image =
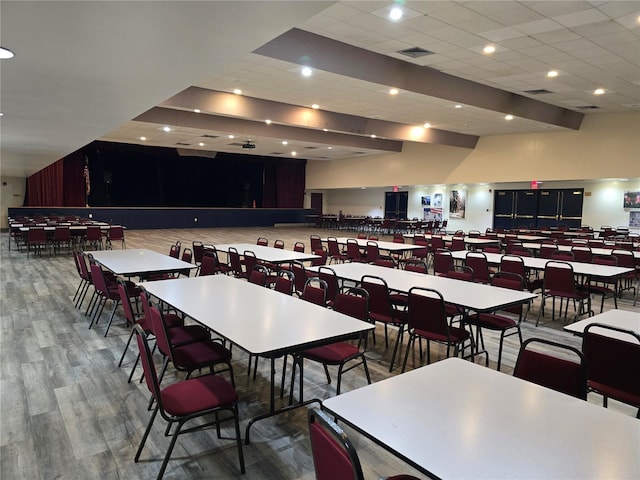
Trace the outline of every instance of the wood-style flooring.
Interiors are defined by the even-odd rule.
[[[157,420],[139,463],[134,463],[133,458],[149,416],[147,405],[149,394],[144,383],[126,383],[135,355],[135,346],[130,350],[122,369],[117,364],[129,333],[119,314],[106,339],[103,335],[108,313],[104,313],[100,323],[90,331],[84,312],[75,308],[71,301],[79,281],[71,255],[38,256],[8,248],[9,235],[2,233],[0,250],[0,479],[155,479],[168,444],[162,421]],[[180,436],[165,475],[166,479],[313,479],[314,475],[306,424],[305,408],[287,414],[258,422],[252,429],[250,446],[244,446],[247,474],[239,474],[235,444],[228,439],[218,440],[214,432],[208,431]],[[208,243],[255,242],[260,235],[270,240],[283,239],[288,249],[297,241],[303,241],[309,250],[309,234],[327,235],[327,231],[298,227],[258,228],[140,230],[126,232],[127,248],[148,248],[165,254],[178,239],[187,248],[195,239]],[[246,376],[248,355],[234,348],[234,368],[240,399],[240,415],[242,432],[249,418],[265,411],[269,397],[268,361],[261,361],[256,380]],[[346,429],[359,453],[367,480],[402,473],[425,477],[366,438]],[[562,320],[534,327],[539,303],[536,299],[528,321],[522,325],[524,338],[539,336],[578,346],[580,341],[562,331]],[[335,384],[327,385],[322,368],[307,361],[305,365],[305,397],[326,398],[335,394]],[[384,342],[379,341],[367,354],[373,382],[387,378],[391,349],[385,351]],[[517,336],[506,339],[502,371],[511,375],[518,349]],[[357,369],[345,375],[342,388],[344,392],[366,385],[363,370]],[[490,368],[494,368],[498,350],[495,336],[486,333],[485,338],[491,359]],[[609,408],[634,417],[636,410],[611,400]],[[627,292],[619,302],[619,308],[640,312],[632,303],[631,293]],[[443,358],[444,351],[432,346],[432,362]],[[162,384],[174,381],[179,377],[170,370]],[[590,394],[589,402],[601,404],[600,396]],[[222,435],[231,438],[233,430],[225,429]],[[613,300],[606,300],[605,309],[613,308]],[[380,328],[377,339],[384,338]]]

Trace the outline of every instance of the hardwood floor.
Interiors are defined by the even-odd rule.
[[[121,369],[117,364],[129,333],[120,314],[105,339],[106,311],[97,327],[90,330],[84,312],[75,308],[72,299],[79,281],[72,257],[67,255],[37,257],[8,247],[9,235],[3,232],[0,247],[0,355],[0,478],[47,479],[154,479],[168,445],[163,422],[157,420],[139,463],[134,463],[133,458],[149,416],[146,408],[149,395],[145,384],[126,382],[135,356],[135,347],[131,348]],[[306,408],[259,422],[252,428],[252,444],[244,447],[247,472],[244,476],[239,473],[236,450],[229,427],[223,430],[223,441],[209,431],[184,435],[178,441],[164,478],[194,479],[207,478],[241,479],[314,479],[306,424]],[[194,239],[208,243],[255,242],[258,236],[284,240],[287,249],[302,240],[309,251],[309,234],[327,235],[326,231],[297,227],[263,228],[142,230],[126,232],[126,248],[148,248],[165,254],[177,239],[187,248]],[[233,363],[240,399],[240,417],[243,430],[249,418],[266,410],[269,395],[268,362],[261,360],[256,381],[246,376],[248,355],[235,348]],[[403,472],[425,477],[368,440],[346,429],[357,448],[368,480]],[[523,324],[523,337],[544,337],[579,346],[580,340],[563,332],[561,320],[534,327],[539,303],[537,299],[527,322]],[[305,365],[305,398],[326,398],[335,394],[335,384],[328,385],[321,367],[307,361]],[[386,350],[382,341],[367,352],[373,382],[389,377],[388,366],[392,349]],[[511,374],[519,346],[515,336],[506,339],[502,371]],[[366,385],[363,370],[357,369],[345,375],[342,388],[344,392]],[[485,339],[491,358],[490,368],[495,368],[498,346],[496,337],[487,332]],[[633,307],[631,292],[625,292],[618,308],[640,312],[640,308]],[[635,416],[635,409],[610,400],[610,408],[630,416]],[[178,378],[171,370],[162,383],[168,384]],[[432,360],[443,358],[444,350],[433,349]],[[588,401],[601,405],[601,397],[591,394]],[[605,309],[613,308],[613,300],[605,301]]]

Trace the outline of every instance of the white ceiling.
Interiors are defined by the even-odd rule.
[[[514,133],[566,130],[561,122],[528,117],[525,112],[506,122],[504,114],[533,98],[535,110],[555,106],[568,115],[640,111],[640,1],[406,1],[404,19],[394,23],[386,18],[392,1],[312,2],[15,2],[3,0],[0,5],[2,45],[15,51],[15,59],[1,61],[1,175],[26,176],[96,139],[200,150],[288,156],[295,150],[299,158],[330,159],[392,151],[405,140],[455,144],[461,138]],[[389,82],[388,59],[400,60],[433,75],[447,74],[467,80],[462,89],[455,80],[444,93],[429,83],[396,77],[401,84]],[[297,45],[288,45],[291,27],[299,29],[310,41],[308,58],[291,57]],[[373,52],[362,65],[348,65],[349,45]],[[317,35],[348,44],[333,51],[312,49]],[[507,102],[487,102],[481,85],[492,87],[488,94],[510,92]],[[415,46],[435,53],[414,59],[396,52]],[[301,64],[323,64],[308,79],[300,75]],[[242,101],[218,92],[231,92],[235,87],[243,90]],[[250,139],[257,147],[247,151],[236,145]],[[427,121],[432,125],[429,133],[414,128]],[[497,48],[490,56],[481,51],[488,43]],[[534,96],[524,91],[541,89],[552,92]],[[390,87],[401,88],[397,96],[387,94]],[[553,69],[560,74],[552,80],[545,75]],[[595,88],[605,88],[605,95],[593,95]],[[265,126],[264,120],[273,116],[273,125]],[[317,134],[328,127],[325,138]],[[319,111],[308,108],[317,102]]]

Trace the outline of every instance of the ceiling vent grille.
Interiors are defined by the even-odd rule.
[[[576,108],[582,110],[592,110],[599,109],[600,107],[593,105],[585,105],[581,106],[577,106]]]
[[[307,146],[303,148],[311,150],[315,149],[317,149],[320,147],[314,146]]]
[[[214,139],[219,137],[218,135],[206,134],[202,135],[202,138],[212,138]]]
[[[189,143],[182,142],[178,142],[174,145],[187,146],[192,145]]]
[[[534,90],[530,90],[524,91],[524,93],[532,95],[549,94],[554,92],[544,89],[532,89]]]
[[[413,58],[417,58],[434,54],[435,52],[430,51],[419,47],[413,47],[406,49],[397,51],[399,54]]]
[[[283,152],[270,152],[269,155],[283,155]]]

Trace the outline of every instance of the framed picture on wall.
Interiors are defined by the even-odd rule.
[[[631,211],[633,212],[629,212],[629,227],[640,227],[640,211]]]
[[[458,218],[463,219],[465,218],[466,198],[466,191],[462,190],[453,190],[450,192],[449,205],[449,218]]]
[[[442,221],[442,208],[432,208],[426,207],[428,208],[423,208],[423,220],[426,221]]]
[[[640,208],[640,192],[636,191],[624,191],[624,199],[623,208]]]
[[[424,206],[430,206],[431,204],[431,196],[429,195],[425,196],[422,196],[421,199],[421,204]]]
[[[442,207],[442,193],[436,193],[434,196],[433,201],[433,205],[431,206],[438,207]]]

